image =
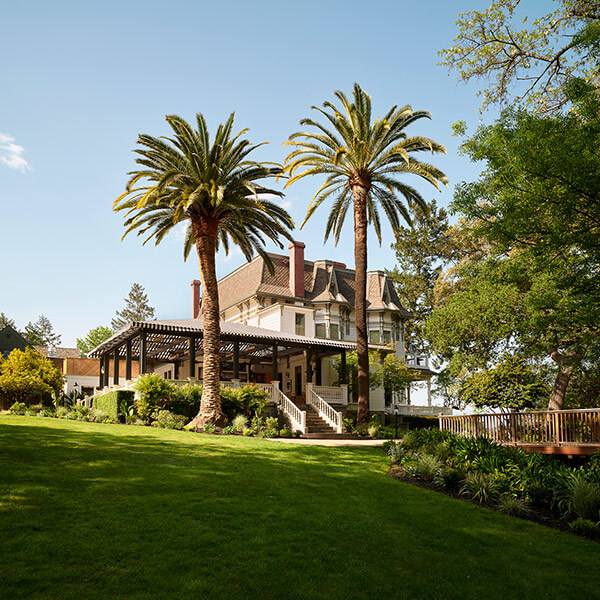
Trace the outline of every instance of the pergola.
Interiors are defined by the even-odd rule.
[[[124,360],[126,364],[126,379],[131,379],[131,361],[138,358],[140,374],[148,373],[149,364],[172,363],[174,367],[174,378],[179,380],[179,366],[184,361],[189,360],[187,377],[195,378],[196,358],[202,356],[203,319],[139,321],[130,323],[91,352],[89,356],[100,359],[100,387],[109,386],[109,361],[113,360],[113,383],[118,386],[120,361]],[[221,322],[221,359],[233,362],[233,379],[239,379],[240,364],[246,364],[270,362],[272,366],[273,381],[278,377],[278,358],[306,352],[306,381],[313,381],[312,359],[316,358],[316,384],[321,385],[320,358],[332,355],[341,355],[340,383],[347,383],[346,370],[346,352],[356,350],[356,344],[349,341],[315,338],[291,334],[249,326],[237,323]],[[391,348],[381,345],[369,345],[370,349],[385,353],[394,352]]]

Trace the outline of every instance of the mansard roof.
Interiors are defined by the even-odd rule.
[[[275,254],[269,254],[275,271],[271,274],[263,258],[257,257],[218,281],[220,310],[224,310],[255,296],[272,296],[288,299],[296,299],[290,290],[289,275],[289,257]],[[340,263],[326,260],[304,261],[304,299],[315,303],[326,302],[338,302],[354,309],[355,272]],[[410,313],[402,306],[394,287],[383,271],[372,271],[367,274],[367,310],[388,310],[401,313],[405,317],[411,317]]]

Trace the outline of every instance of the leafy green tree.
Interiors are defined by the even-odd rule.
[[[282,196],[281,192],[263,187],[261,181],[281,174],[281,167],[250,160],[249,155],[258,147],[242,137],[247,130],[233,134],[234,113],[218,128],[212,144],[204,117],[198,113],[196,130],[180,117],[172,115],[165,118],[175,134],[172,138],[158,138],[147,135],[139,135],[136,163],[141,167],[133,172],[124,192],[115,202],[115,211],[126,211],[126,235],[133,231],[158,245],[166,234],[182,222],[188,223],[183,253],[186,259],[195,244],[198,257],[203,294],[202,309],[204,330],[203,341],[203,389],[201,407],[193,423],[202,426],[207,423],[223,423],[220,399],[220,321],[215,256],[219,245],[227,252],[232,243],[238,246],[248,261],[257,251],[272,269],[271,262],[264,249],[265,240],[271,240],[281,247],[280,236],[291,239],[292,219],[282,207],[267,198],[272,195]]]
[[[397,240],[392,246],[396,256],[396,266],[386,274],[394,282],[401,304],[414,316],[405,323],[405,346],[412,351],[429,351],[429,343],[423,331],[426,318],[432,312],[435,302],[434,289],[444,267],[455,255],[453,239],[449,234],[450,229],[447,212],[444,208],[438,208],[434,199],[427,206],[427,214],[417,211],[411,211],[412,224],[408,227],[402,226],[398,229]]]
[[[512,411],[518,411],[535,408],[543,408],[547,400],[550,390],[537,372],[520,355],[503,357],[496,366],[471,374],[461,382],[458,392],[459,399],[463,405],[469,405],[479,408],[496,408]]]
[[[371,374],[370,379],[374,386],[379,385],[383,386],[387,397],[393,394],[398,394],[403,395],[410,384],[419,379],[419,375],[418,371],[409,368],[404,361],[395,354],[390,353],[385,355],[382,359],[375,361],[371,369]]]
[[[26,341],[33,346],[58,346],[61,341],[61,336],[55,333],[52,325],[49,319],[45,315],[41,315],[35,323],[29,322],[26,326],[23,334]]]
[[[116,317],[112,319],[111,324],[114,333],[129,323],[133,321],[145,321],[153,318],[155,312],[154,308],[150,306],[144,287],[137,283],[133,283],[128,296],[125,300],[125,308],[116,312]]]
[[[291,135],[287,144],[294,148],[286,158],[287,170],[290,176],[286,187],[304,177],[315,175],[325,175],[325,180],[315,194],[308,208],[303,226],[325,200],[334,199],[325,230],[325,239],[332,235],[337,245],[349,208],[353,211],[355,268],[355,313],[358,365],[358,425],[367,424],[369,419],[369,377],[368,336],[366,321],[367,227],[371,223],[381,244],[381,221],[380,210],[384,213],[394,233],[398,233],[402,220],[410,221],[409,207],[415,205],[423,211],[427,209],[426,203],[416,189],[401,180],[402,176],[413,175],[423,179],[439,189],[439,183],[447,184],[447,177],[435,166],[418,160],[415,156],[424,152],[436,153],[445,152],[445,148],[431,139],[421,136],[407,137],[406,128],[418,120],[431,117],[427,111],[413,111],[409,105],[400,108],[393,106],[382,118],[372,119],[371,97],[355,83],[351,102],[342,91],[333,92],[342,108],[328,101],[323,104],[324,109],[313,107],[326,121],[326,125],[309,118],[300,121],[300,126],[310,126],[311,130],[298,132]]]
[[[99,326],[88,331],[88,332],[84,338],[77,338],[76,343],[77,348],[85,354],[87,354],[108,339],[113,335],[113,329],[103,326]]]
[[[14,328],[16,328],[15,323],[15,321],[6,316],[3,312],[0,312],[0,329],[1,329],[8,325]]]
[[[496,103],[510,104],[513,89],[515,102],[524,101],[543,111],[554,111],[564,106],[569,100],[566,83],[578,79],[588,82],[598,88],[600,81],[597,68],[597,59],[600,46],[600,4],[590,0],[558,0],[558,7],[553,11],[534,20],[528,19],[529,4],[518,0],[496,0],[484,11],[470,11],[459,15],[457,35],[451,48],[442,50],[443,64],[449,68],[457,70],[461,80],[484,79],[489,83],[479,93],[483,98],[483,107]],[[522,3],[524,9],[521,14],[518,9]]]
[[[0,395],[9,406],[16,402],[24,402],[28,404],[32,404],[51,401],[52,393],[58,394],[61,390],[64,382],[62,374],[53,366],[51,361],[46,358],[32,348],[28,348],[24,350],[14,349],[6,359],[0,357]]]

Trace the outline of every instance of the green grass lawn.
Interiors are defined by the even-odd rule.
[[[0,419],[0,598],[165,598],[318,598],[537,599],[548,598],[585,600],[600,597],[600,545],[393,480],[387,475],[388,461],[381,449],[292,446],[256,439],[199,435],[183,432],[2,415]]]

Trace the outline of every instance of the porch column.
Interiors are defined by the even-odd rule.
[[[110,362],[110,358],[108,354],[107,353],[104,357],[103,376],[104,381],[103,382],[103,387],[108,387],[109,385],[109,376]]]
[[[233,379],[239,380],[239,340],[234,341],[233,354]]]
[[[348,384],[347,377],[346,352],[345,349],[341,352],[340,369],[340,374],[339,376],[340,384]]]
[[[194,379],[196,378],[196,358],[195,343],[195,339],[192,335],[189,339],[189,378]]]
[[[99,359],[99,383],[98,387],[101,389],[103,387],[104,377],[103,371],[104,367],[104,358],[102,355]]]
[[[131,340],[126,341],[126,369],[125,380],[132,380],[132,347]]]
[[[272,381],[274,382],[279,379],[278,378],[278,346],[274,344],[272,354]]]
[[[428,378],[427,381],[427,402],[429,407],[433,406],[432,405],[431,390],[431,378]]]
[[[322,358],[320,357],[316,357],[316,385],[321,387],[322,383]]]
[[[178,380],[179,378],[179,361],[177,360],[175,360],[173,364],[174,364],[174,372],[173,376],[175,380]]]
[[[312,383],[313,376],[312,361],[312,348],[309,347],[306,351],[306,380],[308,383]]]
[[[115,350],[113,362],[114,362],[113,367],[114,367],[113,374],[113,385],[116,385],[115,386],[119,384],[119,366],[120,368],[119,361],[119,348],[116,348]]]
[[[140,335],[139,361],[139,371],[140,375],[144,374],[146,373],[147,353],[147,335],[145,331],[142,331]]]

